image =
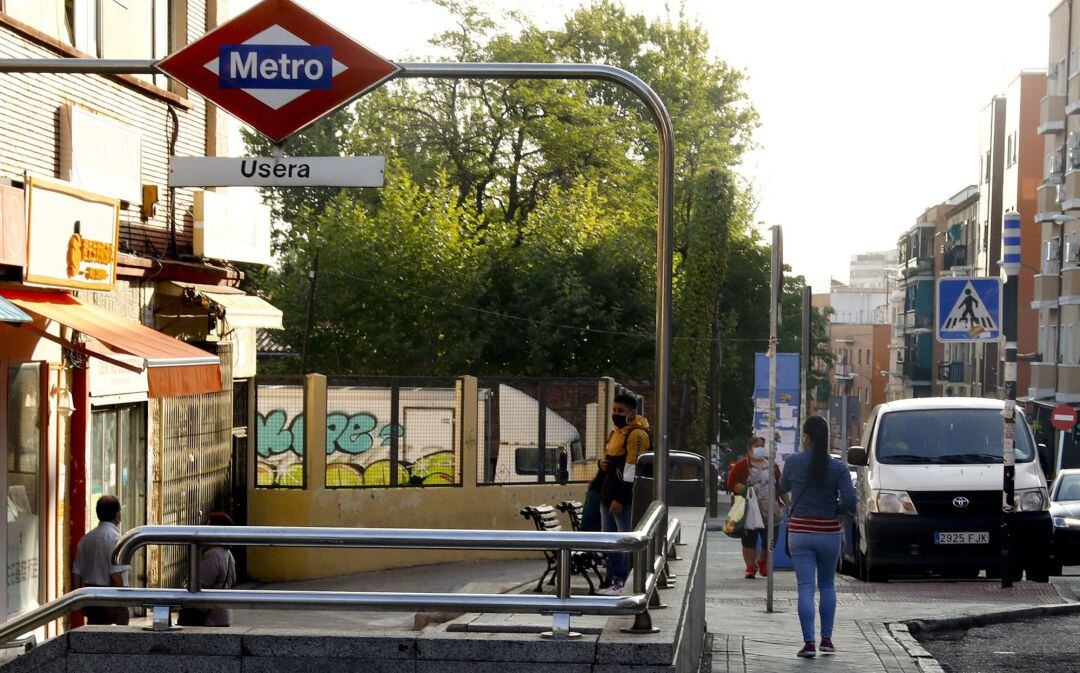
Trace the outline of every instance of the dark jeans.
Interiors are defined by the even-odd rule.
[[[82,609],[88,625],[129,625],[130,612],[127,607],[111,607],[91,606]]]

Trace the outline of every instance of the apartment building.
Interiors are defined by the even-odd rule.
[[[103,494],[117,495],[124,506],[123,525],[200,523],[211,510],[230,506],[236,465],[245,464],[249,380],[255,373],[256,329],[281,327],[281,312],[238,289],[242,275],[232,262],[269,262],[269,213],[258,203],[237,209],[228,192],[168,188],[170,155],[224,155],[229,134],[225,117],[200,97],[162,76],[43,74],[0,74],[0,310],[0,395],[6,399],[6,422],[0,424],[0,444],[9,447],[7,469],[0,474],[6,493],[6,516],[0,516],[7,580],[0,585],[5,620],[69,591],[70,558],[81,536],[95,524],[94,505]],[[76,57],[147,59],[163,56],[216,26],[223,11],[220,0],[144,0],[125,2],[86,0],[6,0],[0,4],[0,57],[42,59]],[[134,567],[133,582],[176,585],[185,570],[181,551],[153,550]]]
[[[851,256],[850,262],[848,287],[859,289],[887,289],[895,283],[898,262],[896,249],[887,251],[861,253]]]

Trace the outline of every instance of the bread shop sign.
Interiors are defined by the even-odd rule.
[[[27,251],[25,282],[32,285],[88,290],[111,291],[115,286],[120,202],[116,199],[92,193],[65,182],[30,177],[26,179],[27,201]]]

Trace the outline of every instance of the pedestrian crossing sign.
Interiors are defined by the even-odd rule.
[[[1002,283],[999,278],[941,277],[937,281],[936,306],[936,330],[938,342],[967,342],[982,343],[1000,341],[1002,337]]]

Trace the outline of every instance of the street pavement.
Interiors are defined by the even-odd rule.
[[[886,626],[887,622],[955,616],[1067,602],[1055,585],[1021,582],[1004,591],[993,581],[897,581],[869,584],[844,576],[837,577],[838,607],[833,639],[839,653],[828,656],[819,654],[816,660],[800,660],[794,656],[802,644],[797,613],[795,577],[793,571],[776,571],[773,614],[765,611],[766,583],[764,579],[745,580],[739,541],[710,530],[708,544],[708,582],[706,616],[709,632],[713,634],[711,671],[715,673],[777,673],[785,671],[821,670],[856,673],[922,673],[933,669],[933,662],[923,658],[921,667]]]
[[[949,673],[1017,673],[1053,671],[1058,672],[1080,672],[1080,615],[1054,617],[1045,617],[1023,622],[992,625],[965,630],[919,634],[919,641]]]

